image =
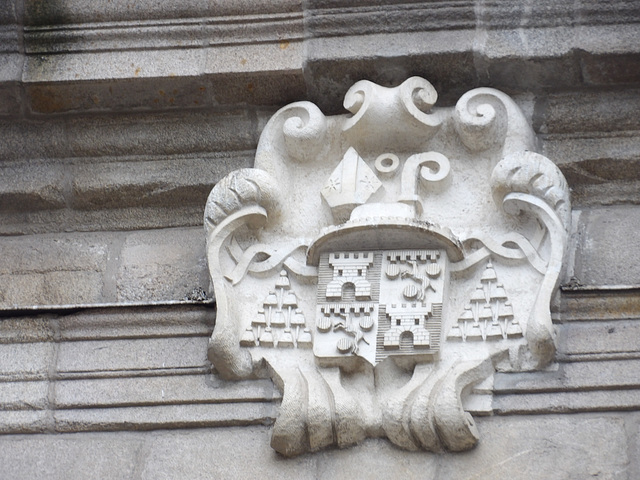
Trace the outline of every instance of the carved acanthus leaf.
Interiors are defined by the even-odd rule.
[[[494,199],[497,205],[502,205],[505,196],[512,192],[526,193],[537,197],[545,201],[556,213],[566,229],[570,221],[570,210],[569,190],[565,179],[561,172],[553,162],[542,155],[529,151],[508,155],[499,162],[494,169],[490,181]]]
[[[562,174],[555,164],[545,157],[533,152],[526,151],[507,156],[496,165],[491,177],[491,185],[495,202],[511,215],[516,215],[522,212],[529,213],[538,218],[548,231],[551,249],[545,274],[529,318],[526,334],[530,347],[540,364],[546,364],[551,360],[555,352],[553,328],[549,307],[553,295],[558,285],[570,226],[571,212],[568,187]]]
[[[205,210],[205,227],[209,234],[229,216],[249,206],[260,206],[269,211],[275,208],[279,200],[279,187],[276,181],[266,172],[256,169],[241,169],[231,173],[218,182],[209,195]]]

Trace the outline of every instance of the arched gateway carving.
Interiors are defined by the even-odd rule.
[[[262,131],[254,167],[233,172],[216,185],[208,199],[205,215],[208,263],[218,305],[217,322],[209,345],[209,357],[222,377],[233,379],[270,377],[284,392],[271,443],[275,450],[289,456],[330,446],[347,447],[367,437],[386,437],[401,448],[460,451],[473,447],[479,438],[472,418],[463,408],[460,395],[465,388],[492,375],[496,368],[514,371],[545,367],[556,352],[549,306],[560,276],[570,220],[569,192],[564,178],[554,163],[536,152],[536,137],[516,103],[503,93],[486,87],[470,91],[452,108],[435,108],[436,92],[428,81],[414,76],[393,89],[360,80],[346,93],[344,105],[351,115],[325,117],[313,103],[297,102],[278,111]]]

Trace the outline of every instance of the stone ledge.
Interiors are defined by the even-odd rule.
[[[72,471],[79,477],[120,478],[133,478],[137,475],[144,479],[173,478],[214,478],[221,479],[254,478],[318,480],[345,478],[390,479],[400,477],[431,478],[435,480],[473,478],[546,480],[552,478],[632,478],[638,467],[638,458],[629,454],[635,447],[631,440],[627,441],[626,429],[632,432],[638,430],[638,416],[633,414],[575,414],[518,418],[514,417],[489,417],[476,420],[482,440],[473,451],[453,454],[433,454],[421,452],[401,452],[384,440],[372,439],[347,450],[329,450],[290,459],[276,455],[269,447],[269,427],[258,426],[141,432],[60,434],[52,435],[0,435],[0,460],[6,480],[29,478],[63,479]]]
[[[55,431],[60,432],[148,430],[181,428],[224,427],[258,425],[269,425],[273,423],[274,414],[273,407],[270,403],[258,403],[254,402],[244,403],[238,402],[221,404],[195,404],[147,407],[121,407],[112,409],[86,408],[75,410],[58,410],[54,412]]]
[[[618,285],[637,286],[640,281],[640,251],[637,240],[637,233],[640,222],[640,208],[622,205],[597,207],[581,211],[577,228],[575,263],[573,275],[579,284],[600,286],[607,285]]]
[[[640,334],[640,320],[623,320],[601,321],[569,322],[558,326],[558,336],[557,340],[558,348],[557,360],[566,361],[579,361],[640,358],[640,346],[636,340]]]
[[[28,411],[24,410],[8,411],[0,411],[0,433],[37,433],[45,431],[60,432],[72,432],[150,430],[185,428],[224,427],[258,425],[268,425],[274,422],[273,406],[268,403],[251,402],[247,403],[167,405],[144,407],[121,407],[109,409],[93,408],[70,409],[50,411]]]
[[[109,379],[89,379],[57,381],[55,385],[55,400],[53,406],[57,409],[82,408],[111,408],[129,406],[152,406],[163,405],[231,403],[244,402],[271,402],[280,396],[274,389],[272,382],[268,380],[233,382],[226,382],[211,374],[201,375],[178,375],[147,377],[124,377]]]
[[[549,371],[518,373],[496,373],[494,377],[493,390],[495,394],[501,395],[523,393],[542,393],[576,391],[612,390],[635,389],[640,388],[638,376],[640,369],[640,359],[631,360],[590,361],[570,363],[561,363],[555,371]]]
[[[637,411],[640,407],[640,388],[631,390],[614,390],[579,392],[534,393],[530,394],[500,395],[493,396],[493,410],[498,415],[512,415],[535,414],[591,412]]]
[[[554,323],[593,321],[627,320],[640,318],[640,291],[639,287],[605,286],[575,286],[570,283],[562,286],[559,303],[554,314]]]
[[[214,108],[237,103],[240,98],[249,105],[279,105],[310,98],[328,113],[338,112],[348,86],[361,77],[385,85],[416,74],[430,79],[443,94],[442,101],[449,104],[472,86],[488,85],[507,90],[509,94],[607,86],[638,85],[640,58],[636,40],[640,18],[640,9],[628,2],[563,4],[545,2],[538,6],[523,5],[429,2],[377,5],[360,2],[355,5],[288,2],[274,2],[269,9],[229,2],[217,10],[208,5],[139,5],[134,14],[117,3],[92,15],[96,8],[83,0],[74,0],[45,7],[34,1],[26,2],[24,56],[18,43],[3,56],[7,65],[0,90],[6,92],[5,116],[21,116],[23,105],[28,115],[94,111],[155,110],[182,108]],[[157,91],[176,92],[162,97]],[[11,39],[15,36],[10,27],[6,30]]]
[[[202,288],[205,292],[209,291],[209,278],[204,255],[204,233],[201,227],[191,228],[151,230],[136,232],[65,233],[16,237],[0,237],[0,245],[4,253],[0,260],[0,311],[7,316],[13,311],[19,311],[36,306],[49,306],[50,310],[81,309],[89,305],[114,304],[130,304],[183,301],[196,288]]]
[[[300,12],[301,8],[301,0],[219,0],[213,1],[183,0],[179,2],[165,2],[159,3],[153,0],[138,0],[134,9],[119,2],[113,2],[102,5],[89,0],[69,0],[58,3],[43,3],[37,0],[24,0],[24,23],[29,26],[48,25],[63,25],[90,22],[116,22],[137,20],[141,18],[158,21],[169,19],[184,19],[205,17],[234,17],[238,20],[247,17],[262,14],[266,16],[277,14]]]

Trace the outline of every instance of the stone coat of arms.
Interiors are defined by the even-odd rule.
[[[555,345],[549,305],[562,269],[571,213],[567,183],[554,163],[536,152],[536,137],[518,105],[502,92],[484,87],[466,93],[453,108],[434,108],[437,95],[430,82],[414,76],[393,89],[360,80],[346,93],[344,106],[351,114],[327,117],[312,103],[300,101],[280,109],[264,128],[256,153],[255,168],[235,171],[218,183],[209,195],[205,215],[208,260],[218,308],[216,325],[210,342],[209,357],[221,376],[230,379],[271,378],[284,393],[279,415],[273,428],[272,447],[287,457],[332,446],[346,447],[369,437],[386,437],[400,448],[460,451],[473,447],[479,439],[472,416],[464,410],[461,396],[468,388],[492,376],[495,370],[514,371],[543,368],[554,358]]]

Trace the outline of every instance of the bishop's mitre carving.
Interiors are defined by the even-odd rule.
[[[296,102],[279,110],[264,128],[256,153],[255,168],[235,171],[219,182],[209,195],[205,215],[208,263],[217,302],[217,322],[209,345],[209,357],[221,376],[230,379],[270,377],[284,393],[271,441],[274,450],[289,456],[330,446],[347,447],[369,437],[383,437],[408,450],[459,451],[473,447],[479,439],[472,417],[464,410],[461,395],[468,387],[491,376],[495,370],[518,371],[545,367],[554,357],[555,345],[549,306],[561,273],[570,221],[569,193],[565,179],[553,162],[536,152],[536,137],[518,106],[505,93],[483,87],[466,93],[453,108],[434,108],[437,95],[429,81],[413,76],[394,89],[360,80],[346,93],[344,106],[351,114],[327,117],[311,102]]]

